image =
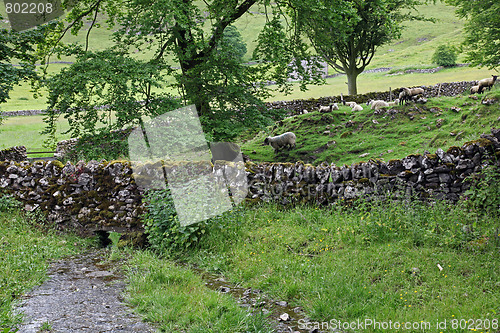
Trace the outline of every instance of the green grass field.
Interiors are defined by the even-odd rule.
[[[289,302],[290,306],[303,308],[312,322],[329,322],[333,319],[348,322],[370,319],[382,322],[427,322],[448,321],[446,332],[465,332],[458,327],[452,328],[452,321],[461,319],[490,320],[490,329],[477,331],[497,333],[498,327],[491,329],[492,322],[498,323],[500,311],[500,288],[497,277],[499,261],[498,250],[500,245],[499,220],[489,216],[476,216],[464,206],[439,202],[431,207],[421,203],[382,203],[363,204],[352,209],[339,206],[320,208],[312,206],[287,209],[270,204],[240,210],[227,217],[225,224],[212,226],[198,248],[179,255],[179,260],[188,262],[205,270],[219,274],[226,280],[243,287],[262,290],[269,299]],[[170,296],[168,302],[157,292],[158,284],[170,291],[178,283],[184,285],[190,274],[179,276],[176,270],[166,274],[162,259],[149,256],[138,256],[141,268],[132,275],[132,303],[155,308],[148,316],[163,327],[172,327],[172,305],[178,301],[176,296]],[[183,310],[188,314],[196,311],[199,302],[193,302]],[[465,232],[464,225],[474,224],[474,236]],[[375,327],[366,327],[363,332],[385,332]],[[160,281],[151,288],[151,279]],[[428,332],[439,332],[434,325]]]

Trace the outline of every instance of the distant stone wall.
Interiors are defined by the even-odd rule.
[[[27,160],[27,151],[25,146],[14,146],[16,147],[7,148],[9,149],[0,150],[0,161],[4,161],[7,160],[12,161],[19,162]]]
[[[5,117],[22,116],[29,116],[42,114],[46,112],[45,110],[22,110],[18,111],[5,111],[0,113],[1,115]]]
[[[54,152],[54,157],[58,159],[63,159],[75,146],[78,142],[78,138],[71,138],[73,139],[63,140],[57,143],[56,150],[55,154]]]
[[[284,101],[270,102],[266,104],[269,109],[285,109],[289,111],[289,114],[294,115],[302,113],[303,110],[312,111],[317,110],[320,105],[328,105],[332,103],[341,103],[341,96],[333,96],[329,97],[323,97],[315,99]],[[425,91],[425,97],[452,96],[460,95],[469,91],[470,87],[477,84],[477,81],[460,81],[462,82],[442,83],[431,86],[421,86]],[[385,91],[383,92],[373,92],[365,94],[351,95],[344,96],[344,101],[354,101],[359,104],[364,103],[371,99],[378,99],[390,101],[391,91]],[[392,91],[392,100],[398,98],[399,94],[400,88],[394,88]]]

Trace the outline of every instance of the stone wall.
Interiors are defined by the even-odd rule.
[[[20,116],[31,116],[36,115],[43,114],[47,111],[45,110],[21,110],[19,111],[7,111],[1,112],[1,116],[7,117]]]
[[[59,142],[58,141],[56,148],[56,152],[54,153],[54,157],[58,159],[64,159],[67,154],[73,149],[78,142],[78,138],[71,138],[73,139],[63,140]]]
[[[301,114],[303,110],[314,111],[318,109],[319,105],[328,105],[332,103],[341,103],[341,96],[332,96],[330,97],[323,97],[315,99],[284,101],[271,102],[266,104],[270,109],[284,109],[288,110],[290,115]],[[431,86],[419,86],[425,89],[425,97],[450,96],[454,96],[462,94],[469,91],[470,87],[478,83],[475,81],[461,81],[463,82],[442,83]],[[344,96],[344,101],[354,101],[359,104],[364,103],[371,99],[379,99],[387,101],[391,100],[391,91],[385,91],[383,92],[373,92],[365,94],[360,94],[352,96]],[[399,94],[400,88],[394,88],[392,91],[392,100],[398,98]]]
[[[27,151],[25,146],[14,146],[16,147],[7,148],[9,149],[0,150],[0,161],[5,161],[7,160],[12,161],[19,162],[27,160]]]
[[[37,209],[44,211],[47,215],[49,222],[53,222],[62,230],[73,230],[82,235],[90,235],[97,230],[124,232],[129,232],[143,229],[138,217],[143,210],[142,195],[132,178],[132,171],[128,162],[120,162],[100,163],[93,161],[86,163],[81,162],[75,165],[68,163],[64,165],[58,161],[37,161],[33,163],[25,162],[18,163],[11,162],[0,162],[0,188],[12,193],[25,204],[25,209],[29,211]]]
[[[341,167],[324,163],[316,167],[299,162],[295,163],[265,163],[257,164],[247,163],[249,190],[248,198],[252,201],[274,201],[284,204],[299,202],[315,202],[319,204],[331,203],[337,200],[362,197],[370,200],[384,198],[388,196],[399,198],[429,198],[456,201],[471,186],[465,179],[472,174],[480,171],[486,164],[492,164],[500,167],[500,130],[493,129],[491,134],[483,134],[480,139],[466,143],[461,147],[451,147],[446,152],[439,148],[435,154],[410,155],[400,160],[391,160],[386,163],[379,160],[373,160]]]
[[[466,143],[461,147],[452,147],[445,152],[439,148],[435,154],[410,155],[400,160],[383,161],[373,160],[341,167],[324,163],[315,167],[301,162],[293,163],[245,163],[245,169],[236,169],[237,173],[246,171],[248,187],[247,202],[274,201],[280,204],[309,203],[325,204],[362,197],[372,201],[389,196],[403,198],[434,198],[455,201],[471,186],[465,179],[489,164],[500,166],[500,129],[492,129],[490,134],[483,134],[480,139]],[[63,230],[72,229],[83,235],[89,235],[98,230],[126,233],[142,229],[140,215],[144,209],[142,201],[143,193],[136,183],[149,183],[155,180],[164,181],[161,163],[133,168],[138,177],[136,182],[130,162],[126,161],[78,163],[74,165],[69,162],[65,165],[58,161],[15,162],[5,161],[0,163],[0,188],[13,194],[24,203],[27,210],[39,209],[46,212],[49,220]],[[211,170],[211,164],[196,162],[179,162],[168,166],[166,171],[186,174],[188,179],[194,179],[205,170]],[[227,169],[216,168],[212,173],[220,179],[232,179]]]

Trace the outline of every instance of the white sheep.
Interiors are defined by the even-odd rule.
[[[470,89],[470,94],[474,94],[478,93],[476,94],[483,93],[479,91],[479,85],[474,85],[476,86],[472,86]]]
[[[496,75],[492,75],[492,78],[486,78],[479,81],[478,84],[479,88],[478,89],[478,93],[482,93],[482,91],[486,88],[488,88],[488,90],[491,90],[491,88],[495,83],[496,80],[498,76]]]
[[[414,88],[408,89],[410,88],[402,87],[399,96],[399,104],[403,104],[414,97],[418,95],[424,94],[424,92],[425,92],[423,88]]]
[[[367,102],[367,106],[368,104],[372,110],[379,110],[379,108],[384,107],[388,107],[389,105],[388,103],[382,100],[370,100]]]
[[[319,112],[323,113],[328,112],[330,112],[334,110],[339,110],[337,103],[333,103],[328,106],[320,106],[319,108]]]
[[[390,102],[388,102],[389,106],[391,106],[398,105],[399,103],[399,99],[395,99],[394,101]]]
[[[359,105],[355,102],[346,102],[342,100],[343,104],[348,106],[352,108],[353,107],[356,105]]]
[[[355,103],[352,106],[352,111],[362,111],[363,109],[364,108],[360,105]]]
[[[285,133],[277,136],[271,137],[267,137],[264,141],[264,145],[270,145],[274,148],[275,152],[282,148],[286,147],[290,148],[294,148],[296,143],[296,135],[292,132],[287,132]]]

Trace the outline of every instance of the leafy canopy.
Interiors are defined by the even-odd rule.
[[[447,3],[457,7],[456,12],[458,16],[467,20],[465,27],[465,39],[463,43],[467,56],[466,60],[473,65],[480,66],[486,66],[491,69],[498,68],[500,61],[500,2],[489,0],[482,1],[460,0],[446,0]]]
[[[119,112],[112,127],[118,127],[139,121],[140,117],[153,111],[158,113],[170,111],[175,104],[162,104],[151,111],[133,100],[144,100],[148,106],[164,96],[154,96],[151,91],[171,88],[178,91],[182,105],[195,104],[204,128],[210,139],[230,139],[247,127],[268,124],[271,114],[267,113],[262,100],[271,93],[265,82],[274,81],[284,90],[292,84],[286,79],[293,69],[289,64],[308,57],[307,47],[291,28],[283,25],[283,12],[278,8],[281,4],[258,0],[227,1],[223,0],[200,1],[186,0],[83,0],[76,3],[67,17],[67,26],[54,32],[61,36],[67,31],[77,34],[82,32],[84,20],[89,20],[91,24],[87,34],[95,28],[98,14],[106,18],[105,25],[114,29],[113,42],[109,49],[101,52],[91,52],[71,45],[54,49],[60,54],[77,54],[77,61],[65,72],[49,80],[51,116],[48,120],[49,132],[54,130],[54,120],[58,109],[68,117],[74,134],[94,131],[98,112],[93,110],[105,104],[105,111]],[[242,63],[242,57],[246,51],[235,29],[230,26],[257,4],[263,4],[269,12],[269,21],[259,37],[259,49],[254,55],[261,56],[259,65],[251,66]],[[128,55],[138,49],[143,59],[149,56],[147,60],[139,61]],[[269,52],[279,56],[269,58]],[[311,75],[305,73],[304,77],[308,79]]]

